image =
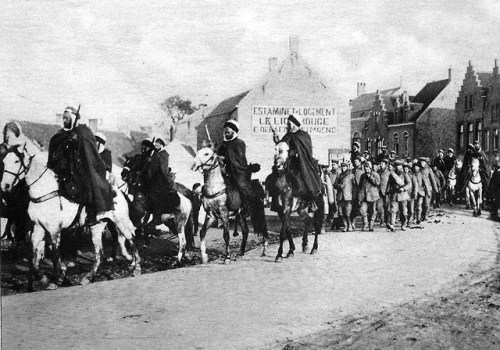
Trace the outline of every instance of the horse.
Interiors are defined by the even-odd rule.
[[[178,237],[178,251],[177,258],[175,262],[176,266],[182,266],[182,259],[186,253],[194,248],[193,217],[193,201],[194,194],[182,184],[176,182],[174,186],[180,198],[180,204],[173,213],[161,215],[161,222],[171,230]],[[149,215],[147,208],[147,199],[141,175],[145,165],[139,154],[134,157],[128,158],[125,163],[121,175],[122,180],[128,184],[128,201],[131,214],[131,218],[138,231],[139,235],[143,236],[146,245],[149,245],[149,238],[144,232],[144,225],[147,222]]]
[[[446,177],[445,191],[444,192],[445,198],[444,200],[448,202],[449,205],[453,205],[453,203],[455,199],[455,190],[457,182],[457,180],[456,165],[453,165],[453,166],[448,173]]]
[[[482,181],[479,170],[479,166],[480,164],[478,158],[473,158],[471,163],[470,170],[470,176],[467,183],[466,190],[466,204],[470,203],[473,210],[473,216],[481,216],[482,200]]]
[[[295,197],[292,190],[293,184],[292,176],[288,171],[289,158],[288,155],[289,148],[288,144],[284,142],[280,142],[275,147],[275,158],[274,162],[277,175],[275,184],[279,199],[278,214],[282,222],[280,233],[280,243],[275,262],[283,262],[283,243],[288,237],[289,246],[289,250],[286,256],[288,258],[294,256],[295,247],[291,233],[289,229],[290,217],[293,212],[297,212],[304,222],[304,229],[302,237],[302,248],[304,253],[307,253],[308,239],[311,224],[314,224],[314,230],[315,236],[313,246],[310,254],[316,254],[318,247],[318,236],[321,232],[323,226],[324,216],[324,198],[323,194],[318,195],[314,201],[317,208],[312,219],[309,215],[308,210],[310,202],[300,197]],[[319,171],[318,167],[318,176],[320,176]]]
[[[249,231],[245,217],[241,215],[242,207],[235,210],[230,210],[227,203],[229,189],[226,184],[221,169],[221,162],[215,150],[211,147],[207,146],[200,149],[196,154],[192,170],[196,171],[200,170],[203,174],[204,178],[204,184],[202,192],[202,202],[206,215],[204,223],[200,231],[200,247],[202,260],[203,264],[208,262],[208,256],[206,253],[206,244],[205,240],[207,232],[216,219],[221,219],[223,226],[223,236],[225,243],[225,255],[224,262],[226,263],[231,260],[231,254],[229,244],[229,217],[230,211],[235,214],[235,225],[240,225],[242,230],[242,239],[239,251],[237,256],[244,256]],[[262,256],[266,256],[267,239],[267,235],[263,233],[263,249]]]
[[[30,239],[31,247],[29,284],[28,288],[32,291],[35,277],[45,283],[47,279],[45,275],[41,276],[39,264],[44,255],[45,242],[51,247],[55,282],[49,284],[47,289],[55,289],[62,284],[66,277],[66,264],[61,261],[59,249],[62,230],[70,227],[75,224],[83,225],[85,218],[85,211],[77,204],[68,200],[60,195],[58,182],[55,173],[46,166],[48,153],[39,151],[28,151],[25,144],[21,150],[14,148],[3,159],[4,170],[0,187],[3,192],[11,192],[24,178],[28,189],[30,200],[28,212],[33,224],[33,228]],[[107,224],[106,220],[112,221],[119,232],[118,240],[122,249],[121,253],[130,263],[133,277],[141,274],[140,257],[133,240],[134,228],[128,216],[128,206],[123,196],[119,195],[114,198],[114,210],[98,213],[97,218],[99,222],[89,228],[91,233],[95,256],[91,271],[80,280],[80,284],[84,285],[93,281],[101,263],[103,249],[102,234]],[[126,250],[125,241],[129,243],[131,254]]]

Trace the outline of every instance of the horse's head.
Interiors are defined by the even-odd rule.
[[[0,189],[4,192],[11,192],[16,185],[25,177],[29,168],[29,162],[26,158],[22,153],[18,152],[16,148],[12,148],[8,153],[6,153],[3,159],[3,167],[2,180],[0,184]]]
[[[212,167],[217,161],[217,155],[212,147],[207,147],[202,148],[197,152],[191,169],[194,171],[198,171],[199,170],[203,171]]]
[[[471,164],[470,166],[473,174],[475,174],[479,173],[479,169],[480,165],[479,159],[475,158],[472,158]]]
[[[274,163],[278,171],[283,170],[285,166],[285,164],[288,159],[289,153],[289,147],[287,143],[283,142],[279,142],[275,147],[274,159]]]

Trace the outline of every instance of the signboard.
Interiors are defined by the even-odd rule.
[[[287,130],[287,119],[289,115],[299,116],[302,120],[301,128],[312,135],[336,135],[338,131],[338,116],[336,108],[332,107],[315,106],[303,107],[271,106],[252,106],[252,132],[255,134],[272,134],[271,126],[275,129],[278,134],[284,134]]]

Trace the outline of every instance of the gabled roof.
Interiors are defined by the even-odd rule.
[[[430,105],[449,83],[449,79],[443,79],[445,80],[434,81],[426,84],[417,94],[412,101],[416,103],[421,103],[423,106],[421,110],[422,112]]]
[[[492,77],[492,73],[490,72],[477,72],[478,77],[481,85],[484,87],[488,86],[489,83]]]
[[[351,111],[353,113],[367,111],[371,109],[373,105],[373,102],[375,98],[376,92],[369,93],[363,94],[352,100],[351,103],[352,108]],[[383,96],[393,96],[400,91],[401,87],[395,87],[397,88],[392,88],[380,91],[379,93]]]
[[[212,117],[231,113],[237,106],[242,99],[250,92],[250,90],[245,92],[244,92],[224,100],[217,105],[211,112],[207,117],[208,118]]]

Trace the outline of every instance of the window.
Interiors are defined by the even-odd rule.
[[[461,124],[459,126],[458,144],[458,148],[459,150],[463,148],[465,149],[464,140],[465,142],[464,133],[464,126],[465,125]]]
[[[490,137],[490,131],[488,130],[487,129],[484,133],[484,149],[485,151],[489,151]]]
[[[474,141],[479,141],[479,144],[482,145],[482,139],[481,141],[482,133],[482,125],[481,121],[478,121],[476,124],[475,136]]]
[[[495,107],[493,104],[491,107],[491,113],[490,115],[492,120],[496,119],[495,111]]]
[[[405,131],[403,134],[404,150],[404,156],[406,156],[406,158],[409,154],[409,133]]]
[[[498,150],[499,138],[499,136],[498,129],[494,129],[493,132],[493,150],[496,151]]]
[[[394,146],[393,150],[396,152],[396,156],[399,156],[399,137],[398,133],[394,133],[393,137],[394,145]]]
[[[468,138],[467,142],[470,144],[472,144],[474,143],[473,136],[474,136],[473,133],[473,123],[469,123],[468,126]]]
[[[469,95],[469,110],[473,110],[473,95]]]

